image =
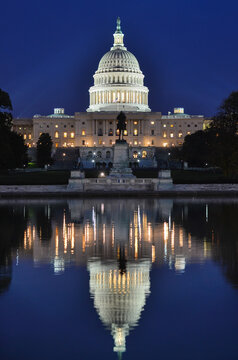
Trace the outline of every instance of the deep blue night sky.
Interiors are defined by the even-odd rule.
[[[0,88],[10,93],[14,109],[14,116],[20,117],[31,116],[37,113],[46,115],[52,113],[54,107],[65,107],[66,113],[71,114],[77,111],[85,111],[88,105],[88,89],[93,83],[93,75],[100,59],[112,46],[117,16],[121,17],[125,45],[137,58],[145,77],[145,85],[149,87],[149,105],[153,111],[161,111],[165,114],[177,106],[183,106],[186,113],[210,115],[214,114],[222,100],[232,91],[238,90],[238,29],[237,22],[238,4],[237,0],[171,0],[163,1],[149,0],[145,1],[137,0],[120,1],[40,0],[14,0],[1,4],[1,29]]]

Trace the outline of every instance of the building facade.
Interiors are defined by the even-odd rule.
[[[73,115],[66,115],[63,108],[55,108],[53,114],[46,116],[36,115],[30,119],[13,119],[13,129],[22,135],[29,148],[35,147],[39,136],[43,133],[50,133],[55,148],[64,148],[66,152],[68,148],[92,148],[87,151],[93,151],[97,148],[113,147],[117,138],[117,116],[120,111],[124,111],[126,115],[127,128],[124,132],[124,137],[130,146],[138,152],[146,151],[147,147],[169,147],[182,145],[185,136],[203,128],[205,118],[201,115],[186,115],[183,108],[175,108],[173,112],[163,116],[160,112],[152,112],[148,104],[148,89],[144,84],[144,77],[136,57],[128,51],[123,42],[124,35],[121,29],[120,20],[118,17],[116,30],[114,34],[114,43],[110,50],[102,58],[94,75],[94,83],[89,90],[89,106],[86,112],[77,112]]]

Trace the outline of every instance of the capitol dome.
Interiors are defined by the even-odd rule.
[[[151,110],[148,106],[148,88],[144,86],[144,76],[141,70],[138,62],[135,56],[124,47],[123,39],[124,35],[121,30],[119,17],[117,20],[117,28],[114,34],[114,43],[112,48],[101,59],[97,70],[94,75],[94,85],[89,89],[90,97],[90,107],[86,110],[90,112],[95,111],[141,111],[145,112]]]

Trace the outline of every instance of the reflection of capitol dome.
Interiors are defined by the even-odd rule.
[[[114,44],[110,51],[103,56],[99,63],[98,69],[95,73],[94,78],[94,85],[89,89],[90,97],[90,105],[87,111],[117,111],[121,110],[128,111],[150,111],[148,104],[148,88],[144,86],[144,75],[140,69],[139,64],[135,56],[127,50],[123,43],[123,39],[124,35],[121,30],[120,20],[118,17],[117,24],[117,28],[114,34]]]
[[[106,327],[111,329],[111,333],[114,339],[114,351],[120,354],[126,350],[126,343],[125,339],[131,329],[137,325],[146,302],[146,298],[150,292],[150,279],[149,274],[151,265],[149,260],[141,260],[137,262],[127,262],[126,271],[122,273],[118,268],[118,263],[114,261],[103,263],[99,260],[91,260],[88,264],[88,269],[90,273],[90,293],[94,301],[94,305],[102,322]]]

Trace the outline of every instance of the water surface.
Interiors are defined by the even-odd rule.
[[[238,358],[238,204],[237,200],[126,199],[78,200],[36,200],[0,201],[0,360],[25,359],[51,359],[128,359],[199,359],[230,360]]]

